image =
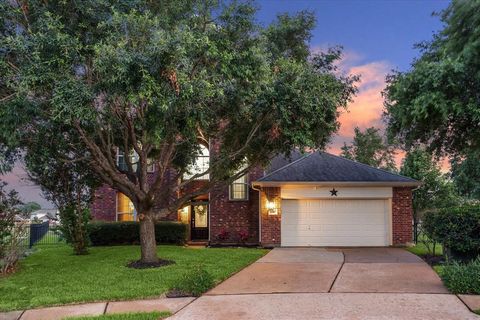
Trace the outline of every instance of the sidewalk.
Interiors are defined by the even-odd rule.
[[[168,311],[174,314],[194,300],[195,298],[187,297],[189,298],[162,298],[146,300],[117,301],[113,302],[107,302],[91,303],[34,309],[22,311],[16,311],[0,313],[0,320],[61,320],[67,317],[80,316],[92,316],[115,313],[143,312],[164,311]]]

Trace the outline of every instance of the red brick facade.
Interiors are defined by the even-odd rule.
[[[229,200],[229,193],[228,186],[212,190],[208,195],[209,209],[209,240],[211,244],[260,244],[265,247],[281,246],[281,219],[282,215],[280,203],[280,187],[263,188],[261,193],[249,187],[249,199],[245,201]],[[392,237],[393,245],[397,246],[404,245],[412,241],[412,187],[394,187],[392,201]],[[92,205],[92,212],[94,219],[105,221],[116,221],[116,191],[107,186],[103,186],[95,191],[95,199]],[[248,175],[249,183],[259,179],[263,174],[263,169],[255,168]],[[266,206],[267,200],[275,203],[276,209],[273,215]],[[164,220],[178,221],[178,213],[173,213]],[[246,235],[248,239],[241,242],[241,234]]]
[[[393,245],[399,246],[401,245],[405,245],[412,242],[412,238],[413,234],[412,229],[413,209],[412,204],[412,188],[408,187],[393,187],[392,208],[392,237]]]
[[[262,188],[261,201],[261,237],[260,241],[262,246],[267,247],[275,247],[281,245],[281,215],[282,217],[280,202],[280,187],[271,187],[269,188]],[[276,208],[276,214],[271,214],[266,206],[267,201],[275,202]]]
[[[95,191],[94,202],[93,200],[91,211],[92,209],[92,215],[95,220],[104,221],[116,221],[117,199],[117,192],[113,189],[106,185],[103,185]]]
[[[214,244],[227,243],[237,244],[242,242],[240,233],[244,234],[249,238],[244,242],[247,244],[258,244],[259,240],[259,192],[249,187],[248,200],[243,201],[237,200],[229,200],[229,192],[228,188],[224,187],[213,190],[210,194],[210,243]],[[257,168],[250,171],[248,178],[249,183],[263,176],[263,170]],[[226,239],[220,239],[221,235],[226,236]]]

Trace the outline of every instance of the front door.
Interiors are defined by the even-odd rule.
[[[191,240],[208,240],[209,235],[208,222],[208,202],[194,202],[191,207]]]

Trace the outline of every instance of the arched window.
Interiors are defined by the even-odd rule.
[[[187,173],[184,174],[184,179],[188,179],[195,175],[200,174],[208,170],[209,168],[209,164],[210,158],[209,151],[207,147],[203,145],[200,145],[200,152],[197,156],[195,160],[195,163],[189,168]],[[208,173],[196,178],[196,180],[209,180],[209,175]]]

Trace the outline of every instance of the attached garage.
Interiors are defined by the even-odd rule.
[[[389,236],[389,229],[390,213],[388,200],[364,200],[358,199],[332,200],[318,199],[300,200],[282,200],[281,241],[281,246],[388,246],[390,241]]]
[[[338,247],[360,247],[404,245],[411,241],[412,209],[412,189],[420,185],[418,181],[323,152],[317,152],[303,156],[280,168],[271,172],[253,184],[261,193],[260,238],[262,245],[291,247],[300,246]]]

